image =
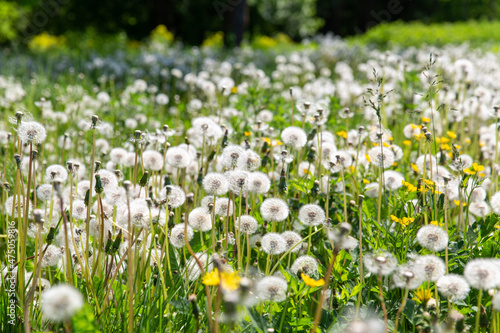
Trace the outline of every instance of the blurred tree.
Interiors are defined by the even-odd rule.
[[[0,0],[0,43],[20,37],[26,44],[31,37],[44,31],[58,35],[69,31],[80,32],[91,28],[98,33],[116,34],[124,31],[131,39],[143,39],[159,24],[164,24],[180,40],[188,44],[198,45],[207,37],[218,31],[224,31],[226,45],[238,45],[244,36],[271,35],[282,32],[297,40],[303,37],[314,34],[321,28],[320,32],[332,32],[342,36],[360,33],[381,22],[400,20],[419,20],[427,22],[459,21],[473,19],[499,19],[499,0],[316,0],[118,0]]]

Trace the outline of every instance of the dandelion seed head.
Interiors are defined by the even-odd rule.
[[[50,199],[52,194],[52,184],[43,184],[37,187],[37,199],[42,201],[46,201]]]
[[[29,121],[27,122],[21,122],[18,128],[18,133],[19,139],[25,143],[40,144],[46,140],[47,135],[45,127],[41,124],[37,122],[33,121]]]
[[[316,226],[321,224],[326,220],[326,215],[323,209],[319,205],[313,204],[306,204],[300,208],[298,217],[299,221],[305,225],[310,226]]]
[[[423,268],[418,260],[409,263],[398,266],[393,275],[393,282],[396,287],[405,289],[406,288],[410,290],[417,289],[424,281],[425,277]]]
[[[396,171],[390,170],[386,170],[388,171],[384,171],[383,177],[384,181],[384,186],[388,189],[392,191],[397,190],[402,187],[403,183],[404,179],[405,180],[402,174]]]
[[[248,175],[247,182],[247,188],[250,193],[261,194],[265,194],[269,191],[271,184],[269,177],[268,177],[265,173],[261,172],[256,171],[258,172],[253,172]]]
[[[238,163],[240,156],[244,155],[245,151],[243,148],[237,145],[229,145],[223,149],[222,156],[222,164],[224,167],[231,168],[236,167]]]
[[[434,255],[426,255],[424,256],[419,256],[418,259],[423,270],[425,280],[434,282],[441,278],[446,272],[445,262],[440,258]]]
[[[448,239],[449,239],[448,235],[445,230],[440,227],[435,225],[430,224],[421,227],[417,233],[416,237],[419,244],[423,247],[432,251],[437,252],[444,250],[448,244]]]
[[[162,169],[164,164],[163,157],[160,153],[154,150],[148,150],[143,152],[142,156],[144,167],[147,170],[158,171]]]
[[[192,157],[188,151],[180,147],[171,147],[167,149],[166,156],[166,160],[167,164],[175,168],[186,168],[192,161]]]
[[[473,201],[469,206],[469,212],[473,215],[477,217],[484,217],[490,214],[491,210],[488,204],[484,201]]]
[[[46,178],[48,182],[54,182],[58,181],[61,182],[65,182],[68,176],[68,173],[66,168],[60,165],[51,165],[47,167],[46,172]]]
[[[241,232],[241,233],[248,234],[253,234],[257,231],[258,225],[258,224],[257,220],[253,217],[249,215],[242,215],[241,217],[237,217],[235,220],[235,228]]]
[[[42,267],[44,267],[55,266],[63,256],[65,252],[64,248],[59,247],[52,244],[48,245],[45,251],[41,261]]]
[[[241,191],[241,195],[245,195],[247,190],[247,182],[249,174],[249,172],[243,170],[237,169],[226,172],[225,174],[224,174],[227,178],[229,185],[229,187],[230,191],[239,196]]]
[[[99,174],[101,179],[101,183],[103,187],[104,191],[113,191],[117,189],[118,185],[118,180],[114,172],[108,171],[110,170],[100,169],[97,174]]]
[[[383,251],[379,251],[375,252],[372,252],[365,255],[363,259],[367,269],[372,273],[378,275],[386,276],[390,274],[394,271],[398,264],[397,260],[391,253]]]
[[[284,252],[285,252],[286,246],[286,242],[285,240],[280,234],[276,233],[267,233],[262,237],[261,244],[262,249],[265,253],[273,255],[280,254]]]
[[[293,231],[286,231],[280,234],[285,239],[286,245],[286,251],[292,249],[291,252],[296,252],[300,251],[301,247],[299,246],[294,246],[298,243],[302,241],[302,237],[297,233]]]
[[[385,147],[373,147],[368,151],[368,155],[370,158],[372,164],[376,166],[381,167],[385,169],[391,167],[393,164],[395,160],[395,156],[393,152],[387,148]]]
[[[237,168],[243,170],[249,171],[253,171],[257,169],[261,164],[261,159],[259,155],[255,152],[251,150],[247,150],[240,154],[240,155],[237,161]]]
[[[160,198],[164,199],[168,199],[168,205],[172,208],[176,208],[181,207],[184,203],[186,199],[186,195],[184,191],[181,187],[174,185],[166,185],[161,191]]]
[[[293,126],[289,126],[283,130],[281,134],[281,138],[284,144],[288,146],[290,146],[297,149],[304,147],[307,141],[307,136],[305,132],[305,131],[298,127]]]
[[[267,221],[273,221],[280,222],[284,220],[288,217],[289,211],[288,205],[284,200],[276,198],[269,198],[264,200],[260,207],[260,210],[262,218]]]
[[[234,202],[226,197],[220,197],[216,199],[214,209],[215,215],[222,216],[222,217],[231,216],[233,215],[234,207]]]
[[[470,287],[466,280],[462,276],[454,274],[449,274],[441,277],[437,282],[437,286],[438,290],[442,295],[448,299],[453,302],[464,300],[470,292]]]
[[[189,225],[195,230],[198,230],[203,232],[208,231],[212,229],[212,223],[211,216],[206,209],[202,207],[199,207],[194,209],[189,213],[188,220]]]
[[[500,266],[497,260],[493,259],[484,259],[473,259],[467,263],[464,269],[464,276],[472,288],[486,290],[497,287],[499,285],[500,277]]]
[[[300,276],[300,273],[304,273],[305,275],[312,276],[316,276],[318,272],[318,267],[317,260],[313,257],[308,255],[304,255],[299,257],[293,262],[293,263],[290,269],[293,273],[299,276]]]
[[[258,297],[263,301],[267,301],[280,302],[284,301],[286,299],[287,283],[285,279],[279,277],[270,276],[262,278],[257,284],[256,287]]]
[[[181,248],[185,246],[185,242],[184,235],[185,225],[182,223],[174,226],[171,230],[170,238],[170,242],[173,246],[177,248]],[[188,242],[189,240],[190,242],[194,235],[193,229],[189,226],[187,226],[187,233],[186,233]]]
[[[81,293],[73,287],[65,284],[59,284],[44,291],[41,296],[41,310],[44,318],[53,321],[59,322],[67,320],[73,317],[83,306],[84,302]]]
[[[223,195],[228,192],[229,188],[229,183],[227,179],[223,174],[217,173],[208,173],[203,180],[203,186],[208,195],[216,195],[218,196]]]
[[[85,220],[87,216],[87,208],[83,200],[80,200],[78,199],[74,201],[73,204],[72,209],[73,207],[72,214],[73,218],[75,218],[77,220]]]

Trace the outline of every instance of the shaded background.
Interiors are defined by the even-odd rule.
[[[25,39],[45,31],[55,35],[61,35],[71,32],[83,32],[90,29],[101,34],[113,34],[125,32],[130,39],[140,40],[147,36],[158,24],[164,24],[174,35],[176,39],[190,45],[198,45],[208,36],[218,31],[225,32],[225,44],[230,46],[237,44],[243,39],[250,39],[257,35],[272,35],[281,32],[296,40],[319,33],[332,33],[342,36],[360,34],[376,24],[398,20],[410,21],[419,20],[426,23],[437,22],[452,22],[468,20],[493,20],[497,18],[500,0],[354,0],[128,0],[124,1],[112,0],[26,0],[10,1],[0,0],[0,42],[4,43],[21,38]]]

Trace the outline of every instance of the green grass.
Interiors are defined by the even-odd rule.
[[[350,38],[351,43],[374,44],[381,47],[399,46],[404,47],[419,47],[425,45],[431,45],[442,46],[448,44],[459,44],[467,42],[473,46],[478,46],[491,43],[496,44],[500,43],[500,21],[474,21],[451,23],[436,23],[428,24],[421,22],[407,22],[398,21],[389,23],[383,23],[371,29],[362,35]]]

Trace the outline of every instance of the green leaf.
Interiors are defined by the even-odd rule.
[[[91,307],[86,303],[83,308],[72,318],[72,328],[74,333],[85,333],[102,332],[98,328],[95,319],[94,314]]]

